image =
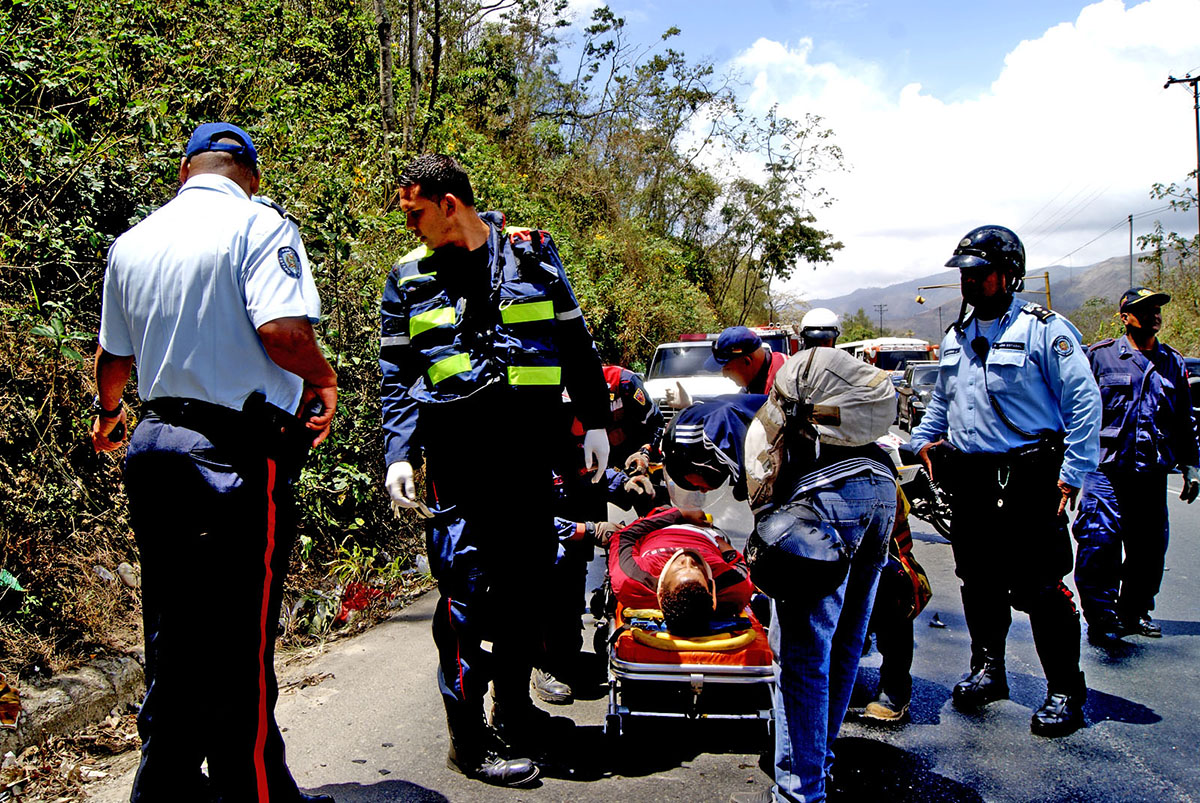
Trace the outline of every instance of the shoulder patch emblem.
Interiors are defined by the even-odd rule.
[[[300,278],[302,271],[301,263],[299,255],[295,249],[289,246],[286,246],[279,249],[277,254],[279,263],[282,270],[289,276],[293,278]]]
[[[646,401],[645,396],[642,390],[639,388],[635,390],[633,396],[634,400],[640,405],[645,405]]]
[[[1052,342],[1052,347],[1059,357],[1066,357],[1073,353],[1074,349],[1074,345],[1071,339],[1065,335],[1060,335]]]

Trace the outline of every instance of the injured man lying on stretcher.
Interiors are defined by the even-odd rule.
[[[754,591],[744,559],[699,510],[682,510],[677,507],[661,507],[617,532],[609,544],[609,572],[613,590],[619,602],[628,609],[661,609],[666,628],[677,637],[707,633],[714,618],[735,617],[745,609]]]

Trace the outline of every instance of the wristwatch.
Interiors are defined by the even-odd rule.
[[[119,399],[115,407],[110,410],[104,408],[101,403],[99,394],[96,394],[93,399],[92,408],[95,413],[101,418],[110,419],[117,418],[121,413],[123,406],[123,400]]]

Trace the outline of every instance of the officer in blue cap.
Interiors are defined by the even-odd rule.
[[[272,714],[277,695],[272,653],[296,521],[292,487],[308,450],[328,435],[337,400],[336,375],[322,354],[311,325],[319,319],[320,303],[296,225],[270,205],[252,201],[261,181],[257,153],[247,132],[229,123],[206,123],[195,128],[179,166],[178,196],[117,239],[109,251],[96,364],[96,413],[91,432],[96,451],[113,451],[123,442],[126,416],[121,397],[136,362],[143,414],[126,451],[124,481],[142,568],[147,693],[137,721],[144,746],[131,797],[132,803],[193,800],[330,801],[300,793],[286,765],[283,741]]]
[[[712,361],[722,369],[722,374],[733,381],[750,394],[769,394],[776,373],[786,360],[786,355],[773,352],[763,344],[761,339],[753,330],[741,325],[727,328],[722,331],[712,346]]]
[[[1122,296],[1118,312],[1126,332],[1121,338],[1101,340],[1088,349],[1088,357],[1103,400],[1099,469],[1086,476],[1073,533],[1078,543],[1075,576],[1091,643],[1109,647],[1127,634],[1161,638],[1161,627],[1150,618],[1163,575],[1169,532],[1165,489],[1168,472],[1178,467],[1185,476],[1181,498],[1191,504],[1200,492],[1200,454],[1185,362],[1179,353],[1156,338],[1162,323],[1161,307],[1170,301],[1170,295],[1143,287],[1133,287]]]
[[[381,308],[382,419],[387,463],[386,487],[395,507],[426,513],[430,564],[441,593],[432,628],[439,653],[438,680],[446,710],[451,740],[448,767],[496,786],[519,786],[533,781],[540,771],[533,760],[551,740],[549,717],[530,700],[531,666],[540,638],[527,613],[537,608],[539,581],[552,569],[558,545],[553,516],[552,457],[556,439],[562,437],[562,392],[565,387],[583,429],[583,462],[602,480],[607,465],[609,400],[599,357],[549,233],[505,225],[501,212],[477,213],[470,179],[455,159],[428,153],[409,163],[400,177],[400,207],[422,246],[399,260],[386,279]],[[493,685],[492,723],[505,747],[484,726],[482,702],[490,679]],[[418,500],[413,471],[424,457],[428,505]],[[490,656],[480,646],[484,639],[493,642]]]
[[[942,341],[938,376],[926,415],[910,439],[930,473],[952,493],[954,556],[971,643],[970,672],[953,690],[954,705],[971,710],[1008,696],[1004,651],[1013,607],[1028,612],[1035,645],[1047,679],[1047,698],[1031,719],[1031,732],[1045,736],[1067,735],[1082,726],[1087,689],[1079,664],[1080,623],[1071,592],[1061,580],[1071,570],[1073,558],[1065,508],[1073,504],[1085,477],[1098,463],[1101,400],[1074,326],[1058,314],[1014,297],[1025,281],[1025,250],[1016,234],[1003,226],[987,225],[971,230],[961,239],[946,266],[959,268],[963,301],[960,316]],[[928,453],[937,444],[945,462],[934,472]],[[998,549],[1012,559],[997,562]]]

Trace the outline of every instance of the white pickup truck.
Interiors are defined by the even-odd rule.
[[[676,412],[666,401],[667,390],[675,388],[677,382],[683,388],[695,403],[715,397],[739,392],[740,388],[735,382],[722,376],[720,368],[708,360],[717,334],[703,335],[686,335],[681,340],[657,345],[645,379],[646,388],[663,413],[664,419],[670,420]],[[772,326],[768,327],[751,327],[771,350],[790,355],[795,352],[797,340],[789,328]]]

